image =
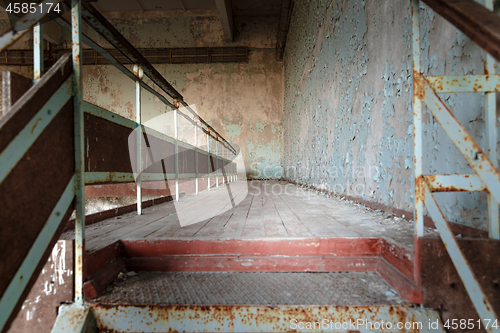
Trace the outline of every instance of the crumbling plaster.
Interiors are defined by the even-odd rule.
[[[233,43],[225,43],[221,24],[216,10],[189,10],[185,11],[130,12],[108,12],[104,14],[117,29],[137,48],[160,48],[238,46],[247,46],[249,50],[249,61],[245,63],[175,64],[154,64],[155,68],[184,96],[186,102],[196,105],[199,114],[229,141],[241,147],[242,159],[238,161],[238,172],[240,176],[252,178],[272,178],[281,167],[281,154],[282,132],[281,125],[283,96],[282,91],[282,63],[276,60],[275,52],[276,34],[278,22],[276,17],[264,16],[239,16],[235,18],[235,38]],[[111,65],[84,66],[84,99],[130,119],[135,120],[135,84]],[[144,122],[171,110],[151,94],[143,90],[142,108]],[[32,32],[13,45],[11,49],[32,49]],[[106,48],[112,48],[95,31],[85,26],[83,32]],[[3,70],[12,70],[28,77],[32,76],[32,67],[2,67]],[[59,48],[71,48],[71,36],[64,30]],[[2,20],[4,31],[10,26],[8,20]],[[150,86],[155,86],[147,79]]]
[[[274,47],[277,24],[276,20],[264,17],[241,18],[236,22],[235,41],[231,44],[224,44],[221,24],[217,17],[211,16],[209,11],[203,15],[174,17],[163,15],[159,17],[118,18],[115,12],[110,20],[117,29],[138,48],[179,47],[249,46],[249,63],[171,64],[154,64],[155,68],[184,96],[186,102],[196,105],[198,113],[225,138],[241,147],[243,158],[239,163],[239,175],[251,178],[272,178],[281,167],[281,158],[282,78],[282,64],[276,60]],[[84,66],[84,98],[88,101],[131,119],[135,117],[135,84],[112,66]],[[154,96],[143,90],[142,106],[144,122],[170,110]],[[101,37],[89,32],[96,41]]]
[[[410,1],[388,0],[344,0],[340,1],[320,0],[295,0],[284,58],[283,167],[284,178],[315,187],[409,211],[413,211],[413,160],[411,24]],[[425,74],[482,74],[484,53],[476,45],[450,24],[421,4],[422,69]],[[429,112],[425,108],[424,123],[424,173],[472,173],[471,169]],[[437,194],[441,208],[449,220],[481,228],[487,228],[485,197],[484,193]],[[483,94],[441,94],[461,122],[482,146],[484,140]]]

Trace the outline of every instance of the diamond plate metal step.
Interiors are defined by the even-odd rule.
[[[360,273],[356,272],[274,273],[234,273],[220,272],[192,273],[170,272],[143,272],[122,282],[116,283],[108,289],[107,293],[95,300],[100,303],[152,305],[156,304],[217,305],[336,305],[408,304],[384,279],[376,273],[370,272]]]

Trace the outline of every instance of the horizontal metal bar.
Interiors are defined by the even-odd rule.
[[[471,167],[476,173],[487,188],[488,192],[494,197],[496,202],[500,204],[500,174],[498,171],[471,136],[455,117],[447,107],[439,98],[421,74],[415,73],[415,82],[422,99],[454,144],[460,151]]]
[[[135,81],[136,79],[135,75],[125,67],[107,51],[86,35],[82,33],[82,41],[91,47],[114,65],[119,70],[131,79]],[[206,126],[212,130],[208,131],[194,121],[188,116],[180,111],[177,112],[182,116],[195,126],[200,128],[204,132],[217,140],[217,134],[225,143],[227,141],[221,136],[207,123],[200,117],[183,101],[182,102],[190,112],[194,114],[197,119]],[[141,87],[158,98],[162,102],[173,109],[177,108],[161,94],[145,83],[142,79],[140,82]],[[60,25],[67,30],[71,32],[71,24],[63,18],[53,14],[50,16]],[[217,133],[216,135],[212,134],[211,132]],[[236,153],[233,148],[233,153]],[[229,143],[227,144],[232,148]]]
[[[490,54],[498,61],[500,61],[500,21],[497,14],[487,9],[487,8],[473,0],[423,0],[424,3],[460,30],[474,42]]]
[[[117,172],[85,172],[85,184],[107,183],[108,182],[135,182],[135,178],[133,173]],[[160,174],[162,178],[157,180],[163,180],[166,178],[164,174]],[[142,181],[146,174],[142,174],[141,179]]]
[[[116,28],[94,8],[89,4],[82,4],[82,19],[97,32],[108,42],[119,51],[133,63],[142,65],[144,73],[147,76],[166,93],[173,98],[181,100],[183,99],[182,95],[173,88],[158,72],[149,62],[146,58],[144,58]]]
[[[211,132],[212,131],[206,129],[199,125],[192,119],[187,115],[184,113],[179,109],[177,109],[177,113],[187,120],[196,127],[201,129],[205,134],[207,134],[214,139],[218,141],[216,136],[218,134],[212,127],[213,132],[217,134],[215,135]],[[200,120],[200,122],[209,128],[211,128],[210,124],[209,126],[201,117],[199,117],[189,106],[185,108],[191,111],[195,116],[196,119]],[[224,140],[226,140],[224,138],[220,137]]]
[[[226,139],[225,139],[206,122],[200,117],[198,115],[195,111],[191,109],[187,103],[181,100],[181,104],[191,113],[201,122],[210,129],[210,133],[209,131],[204,131],[204,132],[212,137],[217,141],[221,141],[218,138],[222,139],[223,142],[227,144],[226,148],[230,149],[230,150],[233,154],[237,154],[236,150],[232,147],[232,145],[228,143]],[[213,136],[211,132],[213,131],[216,135],[217,136]]]
[[[137,125],[135,122],[98,106],[87,102],[83,102],[83,108],[85,112],[128,128],[135,129]],[[175,139],[148,127],[142,125],[142,132],[149,136],[152,136],[175,145]],[[97,180],[88,179],[92,183],[100,183],[108,181],[111,182],[123,182],[119,173],[110,172],[105,175],[99,175]],[[208,152],[185,142],[179,140],[178,145],[187,149],[193,150],[206,156]],[[217,157],[225,162],[230,163],[233,162],[225,158]],[[117,180],[103,180],[109,178],[112,173],[112,178]],[[126,181],[135,181],[131,178],[126,178]],[[189,176],[188,179],[196,176]],[[186,178],[184,174],[181,178]]]
[[[155,137],[162,140],[170,143],[175,144],[175,138],[169,136],[160,132],[150,128],[143,125],[141,125],[142,131],[146,135]],[[185,142],[186,148],[192,149],[194,146],[193,146],[186,143]]]
[[[489,329],[486,329],[487,332],[498,332],[492,327],[491,323],[495,322],[499,322],[493,308],[484,293],[473,271],[461,250],[451,228],[445,219],[428,185],[424,183],[425,193],[425,205],[438,230],[453,263],[459,275],[476,310],[484,325],[489,324]]]
[[[135,178],[133,173],[115,172],[85,172],[85,185],[104,183],[130,183],[135,182]],[[141,182],[150,181],[175,180],[176,178],[175,173],[162,174],[146,173],[141,173]],[[179,179],[192,179],[196,178],[196,173],[179,173]],[[204,173],[199,173],[197,178],[203,178],[208,175]],[[227,173],[227,175],[236,175],[236,173]],[[215,173],[211,173],[210,175],[215,175]]]
[[[87,102],[83,102],[83,106],[84,112],[109,121],[128,128],[133,129],[137,129],[137,123],[127,118],[121,116],[115,113],[95,105]],[[167,142],[174,143],[175,139],[162,133],[148,127],[141,125],[143,133],[157,138]],[[183,142],[184,147],[191,149],[195,147]]]
[[[36,9],[35,13],[29,13],[18,19],[12,28],[4,33],[0,38],[0,52],[5,49],[28,32],[30,28],[31,28],[44,17],[46,16],[48,11],[44,10],[37,11]],[[55,5],[62,0],[46,0],[40,4],[42,8],[47,9],[48,4]]]
[[[136,79],[135,75],[129,70],[124,66],[107,51],[85,34],[82,34],[82,41],[91,47],[107,60],[119,70],[131,79],[135,81]],[[176,107],[164,97],[164,96],[157,92],[151,87],[142,81],[140,83],[143,88],[160,99],[162,102],[172,108]],[[63,18],[56,15],[51,15],[51,17],[62,27],[71,32],[71,24]]]
[[[56,205],[53,209],[50,216],[32,246],[20,267],[11,281],[0,301],[0,331],[5,324],[25,289],[29,281],[51,241],[54,234],[60,225],[65,214],[72,202],[74,197],[74,176],[67,185],[61,197]]]
[[[178,178],[181,179],[195,179],[197,175],[195,174],[197,173],[179,173]]]
[[[425,78],[431,87],[438,93],[451,93],[484,92],[500,92],[500,75],[457,75],[455,76],[425,76]]]
[[[117,114],[95,105],[84,101],[82,106],[85,113],[87,113],[106,120],[131,129],[135,129],[138,125],[133,121]]]
[[[486,188],[480,179],[476,174],[454,174],[450,175],[423,175],[429,187],[431,192],[446,192],[469,191],[485,191]]]
[[[72,81],[72,74],[66,80],[31,120],[10,143],[0,155],[0,183],[4,180],[29,149],[46,127],[54,118],[58,113],[62,107],[66,104],[73,94]]]
[[[178,146],[181,147],[186,148],[191,150],[195,150],[197,148],[190,144],[188,144],[188,143],[181,140],[178,140]]]

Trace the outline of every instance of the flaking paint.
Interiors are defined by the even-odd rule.
[[[284,59],[284,68],[283,165],[285,178],[301,183],[383,204],[390,207],[413,211],[413,159],[411,25],[410,1],[353,0],[333,1],[319,0],[313,1],[297,0],[294,6]],[[454,27],[422,4],[421,26],[422,42],[422,70],[425,75],[482,74],[484,52]],[[424,107],[424,174],[471,173],[471,169],[440,127]],[[436,195],[448,220],[486,229],[486,196],[482,193],[441,193]],[[484,141],[483,94],[442,94],[456,116],[481,145]]]

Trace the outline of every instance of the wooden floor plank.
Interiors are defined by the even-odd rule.
[[[199,220],[200,216],[209,217],[197,223],[185,226],[175,231],[170,237],[191,237],[197,233],[202,228],[210,222],[214,216],[217,216],[224,213],[227,209],[232,209],[232,205],[237,198],[241,195],[243,195],[243,189],[236,186],[227,187],[231,185],[221,185],[212,191],[212,195],[207,198],[203,201],[199,201],[196,208],[192,210],[195,212],[191,217],[191,221]]]
[[[169,208],[166,206],[161,206],[159,205],[155,211],[151,211],[139,216],[135,212],[128,214],[122,218],[118,217],[105,224],[94,224],[91,226],[86,228],[86,248],[89,249],[102,246],[106,246],[120,239],[129,233],[148,225],[162,218],[165,213],[164,210]]]
[[[222,213],[214,217],[196,233],[193,237],[217,237],[221,230],[227,223],[234,213],[235,208],[231,208]],[[235,194],[235,200],[240,200],[242,196],[246,196],[249,194],[242,188],[239,192]]]
[[[268,188],[264,189],[265,196],[263,202],[264,221],[265,227],[265,232],[267,237],[284,237],[289,236],[287,231],[279,214],[274,203],[273,196],[273,190]],[[264,184],[269,184],[269,181]]]
[[[308,201],[299,196],[286,195],[282,197],[290,210],[298,217],[303,224],[306,224],[313,234],[313,236],[320,237],[339,237],[336,226],[332,223],[333,221],[326,216],[322,212],[315,209],[312,209],[306,204],[303,203]]]
[[[259,183],[256,183],[259,189],[255,189],[255,195],[253,192],[253,198],[243,229],[241,233],[241,237],[249,237],[258,238],[266,236],[265,231],[265,225],[262,206],[263,202],[263,194],[260,188]]]
[[[136,240],[143,239],[147,238],[150,235],[159,230],[165,226],[165,222],[162,218],[148,225],[142,227],[129,233],[123,237],[123,239],[132,240],[132,239]]]
[[[222,214],[214,217],[205,225],[201,228],[199,230],[193,237],[198,238],[216,238],[220,232],[222,228],[227,222],[232,215],[234,211],[233,209],[229,209]]]
[[[289,236],[294,237],[312,237],[313,233],[309,229],[290,209],[283,200],[280,195],[273,195],[273,201],[279,214],[281,219],[283,222]]]
[[[171,216],[168,216],[158,221],[164,224],[164,226],[154,232],[150,234],[146,237],[148,240],[152,239],[156,239],[167,238],[167,236],[181,228],[178,218],[176,214],[172,214]]]
[[[220,232],[218,236],[220,238],[236,238],[240,237],[244,227],[249,211],[251,205],[254,198],[255,190],[252,186],[252,182],[249,182],[249,195],[235,208],[233,213],[229,220],[223,227]]]
[[[118,217],[105,220],[87,227],[86,231],[87,239],[86,248],[89,250],[103,247],[119,239],[134,240],[183,239],[225,239],[229,238],[256,239],[298,237],[390,237],[409,245],[413,244],[413,231],[411,223],[388,219],[382,214],[361,208],[348,202],[326,197],[285,182],[256,180],[230,183],[231,196],[228,191],[227,185],[223,184],[208,191],[203,191],[198,195],[192,195],[181,198],[178,203],[170,202],[144,209],[142,217],[133,212]],[[184,209],[182,216],[184,227],[179,220],[179,209]],[[188,225],[184,224],[198,220],[205,216],[204,221]],[[235,206],[229,201],[229,197],[233,197]]]

